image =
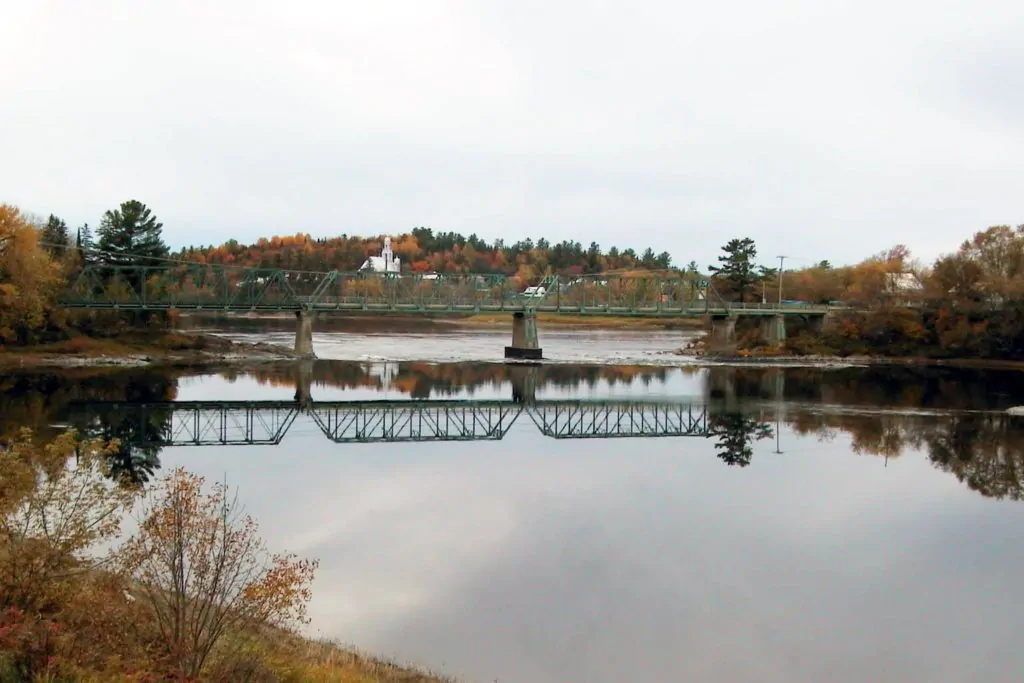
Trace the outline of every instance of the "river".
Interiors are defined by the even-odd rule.
[[[324,359],[360,361],[414,361],[444,363],[473,361],[498,362],[503,360],[504,347],[511,342],[510,326],[469,327],[452,324],[443,320],[369,318],[356,321],[350,318],[324,316],[316,322],[313,342],[317,357]],[[677,366],[688,361],[673,353],[702,333],[696,330],[626,329],[595,329],[564,327],[546,328],[541,325],[540,336],[546,363],[604,364],[635,363]],[[292,316],[251,318],[239,317],[219,319],[215,327],[206,326],[204,318],[190,325],[195,331],[218,334],[237,341],[266,342],[292,347],[296,325]]]
[[[271,548],[320,558],[309,632],[473,681],[547,683],[643,681],[1020,681],[1024,666],[1018,635],[1024,627],[1024,421],[1006,416],[1005,408],[1024,404],[1024,383],[1017,372],[945,369],[696,367],[664,353],[679,346],[682,333],[540,332],[551,363],[531,368],[497,363],[504,334],[450,330],[431,335],[385,330],[369,335],[327,331],[316,334],[318,361],[205,370],[41,370],[3,376],[0,434],[25,424],[51,432],[67,424],[127,441],[118,465],[144,479],[176,465],[235,486]],[[256,332],[224,329],[236,339]]]

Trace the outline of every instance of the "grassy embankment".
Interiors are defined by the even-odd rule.
[[[313,683],[455,683],[455,679],[419,670],[389,661],[326,641],[287,637],[282,641],[270,642],[269,637],[266,645],[277,670],[291,673],[292,680]]]
[[[255,643],[261,665],[261,673],[272,675],[274,680],[298,683],[455,683],[456,679],[431,673],[373,656],[329,641],[308,639],[269,631],[262,641]],[[139,671],[128,677],[120,677],[107,671],[90,672],[80,669],[78,681],[93,683],[136,683],[141,680],[149,680],[147,671]],[[7,659],[4,652],[0,649],[0,683],[19,683],[22,679],[15,668]]]

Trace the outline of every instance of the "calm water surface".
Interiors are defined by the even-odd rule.
[[[131,442],[121,464],[141,477],[177,465],[235,485],[272,547],[321,558],[311,611],[313,632],[476,681],[574,682],[633,681],[1021,681],[1024,671],[1019,635],[1024,625],[1024,503],[1024,424],[1004,415],[1005,407],[1024,404],[1024,384],[1017,373],[846,368],[837,370],[673,367],[613,363],[649,341],[615,341],[593,334],[587,344],[608,348],[599,365],[560,364],[527,369],[496,363],[447,363],[402,361],[440,344],[437,338],[409,341],[391,362],[322,361],[173,375],[150,372],[34,373],[4,377],[0,426],[73,424]],[[432,408],[448,416],[446,435],[467,440],[402,442],[402,416]],[[279,438],[278,445],[174,446],[196,437]],[[379,347],[376,341],[317,338],[318,349]],[[232,420],[251,409],[263,431]],[[598,438],[628,431],[688,435]],[[361,414],[363,431],[331,419]]]

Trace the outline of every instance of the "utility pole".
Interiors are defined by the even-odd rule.
[[[782,300],[783,288],[784,260],[788,257],[785,255],[778,256],[780,263],[779,275],[778,292],[778,301],[780,306],[781,306],[783,299]]]
[[[779,414],[779,410],[777,406],[776,411],[776,451],[773,453],[781,454],[785,453],[781,450],[780,439],[780,434],[781,420]]]

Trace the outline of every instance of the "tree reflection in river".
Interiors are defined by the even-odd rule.
[[[824,439],[847,434],[852,452],[893,458],[919,449],[937,469],[947,472],[984,497],[1024,500],[1024,419],[1005,414],[1006,407],[1024,404],[1024,386],[1015,372],[887,367],[841,369],[725,367],[702,369],[563,365],[532,368],[524,380],[523,369],[501,364],[452,364],[398,363],[387,374],[371,364],[319,361],[313,365],[313,384],[401,391],[412,398],[447,395],[489,386],[528,405],[533,390],[635,382],[658,386],[676,376],[706,375],[704,401],[709,401],[708,428],[716,439],[717,456],[729,466],[750,466],[757,441],[771,437],[776,419],[792,433]],[[166,407],[155,406],[144,415],[87,407],[100,402],[162,403],[176,399],[180,377],[219,375],[229,382],[248,377],[260,382],[288,388],[286,401],[294,395],[296,378],[293,363],[251,369],[154,371],[86,369],[5,374],[0,380],[0,441],[25,425],[33,428],[43,439],[70,425],[85,435],[118,440],[122,444],[112,463],[117,472],[136,482],[146,482],[160,466],[161,444],[167,442],[171,419]]]
[[[166,406],[169,397],[176,395],[177,379],[148,377],[145,381],[124,383],[120,395],[124,397],[113,399],[127,403],[158,404],[145,412],[89,407],[89,403],[76,403],[67,407],[63,414],[64,420],[84,437],[101,439],[105,441],[117,441],[118,447],[110,457],[111,473],[113,477],[136,484],[146,483],[160,467],[159,453],[162,449],[161,444],[169,439],[170,411]]]
[[[715,448],[720,459],[728,465],[744,467],[750,465],[753,455],[753,442],[773,437],[773,428],[766,422],[761,421],[750,415],[737,412],[709,416],[709,432],[718,438]]]

